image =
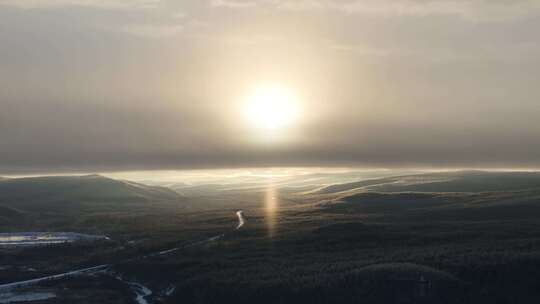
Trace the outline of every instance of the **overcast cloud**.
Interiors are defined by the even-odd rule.
[[[540,167],[540,6],[538,1],[367,0],[363,1],[285,0],[197,0],[175,1],[143,0],[0,0],[0,175],[17,173],[272,166],[460,167]],[[280,83],[299,93],[303,110],[302,118],[281,140],[265,142],[242,120],[240,102],[247,92],[259,83]]]

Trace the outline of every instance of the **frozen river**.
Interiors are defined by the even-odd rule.
[[[33,246],[54,244],[67,243],[79,241],[106,240],[109,237],[98,235],[93,235],[69,232],[18,232],[14,233],[0,233],[0,246]]]

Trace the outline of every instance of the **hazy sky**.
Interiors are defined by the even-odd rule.
[[[540,167],[540,1],[512,0],[333,0],[177,0],[0,0],[0,174],[47,172],[275,166],[453,167]],[[244,98],[254,88],[268,83],[286,87],[296,95],[300,107],[298,120],[271,138],[249,125],[242,115]]]

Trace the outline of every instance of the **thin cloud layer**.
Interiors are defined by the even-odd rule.
[[[522,0],[514,1],[500,1],[478,0],[465,1],[445,0],[343,0],[336,1],[334,0],[300,0],[294,1],[272,0],[212,0],[211,4],[216,7],[239,8],[270,7],[289,10],[320,10],[324,11],[333,10],[349,14],[361,13],[364,14],[374,14],[384,16],[417,15],[428,15],[435,14],[454,15],[475,19],[502,19],[520,17],[530,15],[532,11],[540,8],[540,4],[536,1]]]
[[[107,9],[132,9],[155,8],[160,2],[160,0],[1,0],[0,5],[12,6],[26,9],[47,8],[59,8],[71,6],[91,7]]]

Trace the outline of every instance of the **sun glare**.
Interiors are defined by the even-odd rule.
[[[246,118],[250,123],[254,127],[267,130],[273,130],[282,129],[291,125],[297,120],[299,113],[298,101],[294,93],[290,90],[286,88],[278,86],[268,86],[255,89],[247,98],[245,108],[245,113]]]

